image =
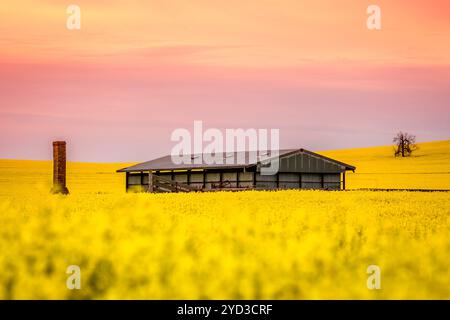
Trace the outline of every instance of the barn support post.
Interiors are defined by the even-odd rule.
[[[346,188],[346,173],[344,170],[343,175],[343,181],[342,179],[343,185],[343,190],[347,189]]]
[[[324,183],[324,175],[322,172],[321,177],[321,187],[323,190],[325,186]]]
[[[148,174],[148,192],[154,192],[153,181],[153,174],[151,170],[150,170]]]
[[[303,174],[299,173],[299,186],[300,190],[302,187],[302,175]]]
[[[187,184],[190,185],[191,185],[191,170],[187,170]]]
[[[207,188],[206,187],[206,174],[207,174],[205,170],[203,172],[203,189]]]
[[[129,172],[126,172],[126,192],[128,192],[129,186],[129,179],[130,175]]]

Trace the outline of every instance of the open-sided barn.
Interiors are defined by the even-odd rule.
[[[126,187],[127,191],[131,189],[153,192],[168,192],[206,190],[233,190],[256,189],[330,189],[334,190],[345,189],[345,174],[347,170],[355,171],[355,167],[304,149],[279,150],[278,162],[279,166],[278,173],[271,175],[262,174],[261,167],[266,164],[250,151],[245,152],[223,153],[223,164],[209,164],[202,160],[200,164],[174,164],[170,155],[121,169],[116,172],[126,172]],[[245,159],[242,164],[230,163],[226,161],[229,157]],[[193,155],[191,159],[195,159],[199,155]]]

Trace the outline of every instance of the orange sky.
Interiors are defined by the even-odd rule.
[[[354,60],[387,63],[428,64],[448,64],[450,57],[450,2],[443,0],[388,0],[369,1],[353,0],[322,0],[310,1],[288,0],[279,1],[271,0],[224,1],[208,0],[187,1],[183,0],[144,1],[128,0],[124,1],[82,0],[72,2],[80,6],[82,15],[82,27],[80,31],[68,31],[65,27],[67,2],[55,0],[18,0],[0,2],[1,61],[30,61],[34,62],[77,61],[132,63],[149,63],[175,61],[182,63],[249,66],[274,65],[292,66],[317,61]],[[382,31],[368,31],[365,25],[367,16],[366,9],[369,4],[378,4],[382,10]]]
[[[169,132],[179,126],[190,126],[193,120],[205,120],[212,126],[231,127],[235,125],[258,127],[279,127],[286,146],[303,146],[315,149],[389,143],[392,132],[398,129],[410,129],[423,139],[448,138],[450,67],[450,0],[319,0],[311,1],[289,0],[250,0],[246,1],[188,0],[137,1],[75,0],[71,2],[56,0],[7,0],[0,2],[0,114],[2,136],[15,135],[16,142],[0,138],[1,157],[46,157],[39,151],[52,137],[82,142],[88,133],[95,143],[109,144],[136,139],[156,146],[156,153],[167,153]],[[105,156],[79,146],[77,157],[84,160],[118,157],[122,160],[142,160],[147,155],[133,154],[140,159],[121,158],[122,152],[104,151]],[[382,30],[369,32],[366,26],[368,4],[380,5],[382,13]],[[81,30],[71,31],[66,28],[66,8],[70,3],[81,7]],[[322,114],[320,121],[311,121],[305,126],[292,122],[296,118],[313,117],[312,109]],[[166,140],[140,137],[149,130]],[[140,123],[141,117],[154,119],[154,123]],[[399,114],[409,114],[405,120],[394,121]],[[359,139],[353,138],[366,128],[371,128]],[[246,119],[236,123],[236,111]],[[304,133],[301,141],[296,140],[299,132]],[[343,135],[341,140],[336,139],[336,134]],[[131,150],[137,146],[122,146]]]

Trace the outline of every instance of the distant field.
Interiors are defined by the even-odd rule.
[[[0,196],[11,195],[27,192],[47,192],[52,187],[52,161],[18,160],[0,160]],[[71,193],[121,193],[125,192],[125,182],[123,174],[119,174],[114,172],[119,168],[125,164],[97,163],[79,163],[69,162],[67,165],[67,183]]]
[[[347,172],[347,189],[364,188],[438,189],[450,189],[450,140],[435,142],[423,143],[419,145],[420,149],[410,158],[395,158],[392,154],[392,146],[319,152],[325,155],[356,166],[356,173]],[[68,162],[68,185],[71,193],[88,193],[92,192],[109,193],[123,193],[125,182],[124,174],[115,173],[117,169],[131,165],[131,163],[74,163]],[[38,190],[45,191],[51,189],[52,177],[52,161],[14,160],[0,160],[0,195],[10,195],[26,190]]]
[[[450,140],[445,141],[431,142],[419,144],[419,148],[411,157],[403,158],[394,158],[392,146],[353,149],[319,152],[322,154],[356,166],[358,170],[354,173],[351,172],[347,173],[347,188],[390,188],[413,189],[450,189]]]
[[[106,164],[68,163],[68,178],[69,196],[51,195],[51,161],[0,160],[0,299],[74,299],[79,298],[122,299],[195,299],[199,298],[222,299],[341,299],[345,298],[368,299],[450,299],[450,293],[450,193],[352,191],[348,192],[307,191],[261,191],[159,194],[125,194],[124,176],[114,171],[128,164]],[[348,186],[352,188],[449,188],[450,141],[421,144],[415,157],[407,159],[393,159],[387,147],[325,152],[329,156],[357,166],[357,173],[348,175]],[[366,268],[373,263],[381,268],[381,290],[368,290]],[[67,265],[78,265],[81,269],[81,290],[67,290]]]

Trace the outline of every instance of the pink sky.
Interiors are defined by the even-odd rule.
[[[144,161],[171,151],[170,133],[177,128],[192,128],[193,120],[203,120],[206,127],[231,128],[280,128],[281,147],[302,147],[317,150],[389,144],[396,130],[405,130],[417,135],[419,141],[450,139],[450,2],[438,0],[363,1],[359,0],[281,1],[268,0],[250,1],[134,1],[74,0],[81,9],[81,30],[70,31],[66,27],[66,4],[55,0],[40,1],[8,0],[0,3],[0,158],[47,159],[51,158],[51,141],[55,139],[67,140],[69,159],[80,161]],[[378,4],[382,11],[382,31],[369,31],[366,27],[366,9],[369,4]]]

